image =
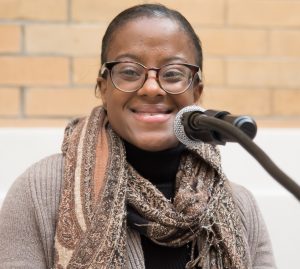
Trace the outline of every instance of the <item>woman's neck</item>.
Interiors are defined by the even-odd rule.
[[[136,147],[128,142],[124,141],[126,152],[126,156],[127,160],[135,169],[139,174],[154,184],[159,189],[164,193],[167,198],[172,198],[174,189],[176,175],[178,168],[180,162],[181,154],[185,148],[182,144],[180,144],[174,148],[156,152],[146,151],[142,149]]]

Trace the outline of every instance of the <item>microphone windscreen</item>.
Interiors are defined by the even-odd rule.
[[[199,141],[195,141],[189,138],[186,134],[184,128],[183,120],[182,120],[184,113],[191,112],[195,112],[200,111],[198,112],[202,112],[206,111],[201,107],[196,105],[190,105],[192,106],[187,106],[181,109],[176,115],[173,125],[173,130],[176,137],[181,143],[191,148],[196,146],[204,142]]]

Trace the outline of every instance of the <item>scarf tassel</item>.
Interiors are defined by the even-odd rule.
[[[200,241],[202,241],[198,238],[199,239],[195,239],[192,241],[191,252],[191,260],[186,264],[185,269],[225,269],[228,267],[224,267],[222,256],[222,252],[219,246],[219,244],[215,245],[214,245],[207,240],[204,242],[206,242],[205,246],[200,247]],[[198,248],[197,256],[195,258],[196,248]]]

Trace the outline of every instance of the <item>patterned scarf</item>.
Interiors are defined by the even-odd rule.
[[[60,204],[55,240],[55,269],[80,268],[120,269],[127,268],[128,251],[127,244],[126,204],[130,205],[142,216],[148,221],[147,227],[147,236],[156,243],[167,246],[176,247],[191,243],[192,247],[191,259],[185,268],[219,269],[223,268],[238,269],[244,269],[249,268],[250,258],[242,231],[240,219],[235,206],[230,187],[221,169],[219,154],[215,147],[204,143],[194,148],[189,149],[182,157],[176,179],[176,193],[173,201],[168,200],[153,184],[146,179],[141,177],[126,161],[126,155],[122,140],[111,128],[107,120],[106,113],[102,107],[96,107],[89,117],[72,121],[66,128],[62,149],[64,156],[64,164],[63,189]]]

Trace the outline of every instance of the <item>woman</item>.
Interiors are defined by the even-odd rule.
[[[118,15],[109,25],[102,42],[101,68],[97,84],[104,106],[95,108],[87,118],[74,120],[66,129],[62,148],[63,154],[49,157],[34,165],[18,179],[9,192],[2,208],[0,224],[0,268],[156,268],[210,268],[275,268],[269,238],[261,216],[251,195],[242,187],[229,183],[222,172],[218,151],[213,146],[202,144],[193,148],[187,148],[178,142],[172,131],[173,122],[177,112],[183,107],[197,103],[202,92],[202,52],[199,40],[191,26],[182,15],[161,5],[144,4],[127,9]]]

